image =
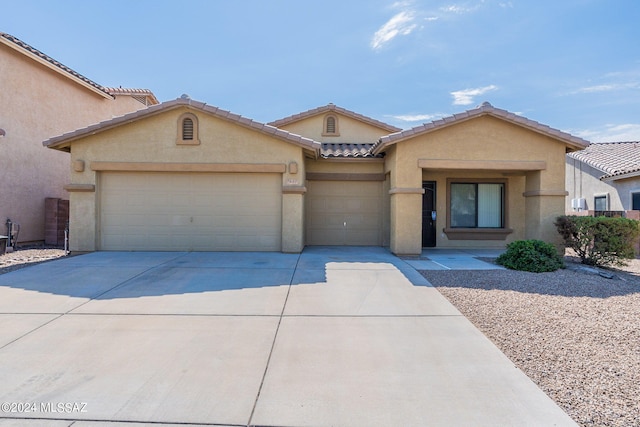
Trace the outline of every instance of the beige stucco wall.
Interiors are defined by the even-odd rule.
[[[567,157],[566,162],[566,183],[568,194],[565,206],[565,210],[567,214],[578,214],[578,212],[572,208],[571,201],[574,198],[585,198],[586,204],[586,210],[594,210],[594,197],[597,195],[607,195],[609,200],[608,210],[616,211],[631,210],[632,206],[631,194],[634,192],[640,192],[640,177],[636,177],[614,180],[599,180],[606,173],[599,170],[577,160]]]
[[[6,131],[6,136],[0,139],[0,181],[3,187],[0,199],[0,234],[6,234],[5,222],[7,218],[21,225],[19,242],[44,240],[44,202],[47,197],[69,198],[63,187],[70,179],[68,154],[43,147],[42,142],[48,138],[145,107],[143,104],[128,96],[120,96],[113,100],[99,95],[5,45],[0,43],[0,127]]]
[[[386,161],[390,172],[391,200],[391,251],[401,254],[415,254],[421,251],[421,190],[423,180],[435,180],[438,184],[438,209],[441,213],[438,218],[437,245],[441,247],[490,246],[503,246],[510,241],[523,238],[537,238],[555,243],[560,242],[552,222],[564,212],[565,186],[565,147],[563,143],[494,117],[482,116],[400,142],[388,150]],[[508,183],[507,227],[515,230],[505,241],[483,240],[450,240],[442,230],[446,223],[446,178],[497,178],[506,179]],[[529,166],[523,163],[522,170],[496,171],[470,170],[464,161],[485,161],[489,164],[494,161],[530,162],[543,161],[547,167],[540,171],[525,171]],[[459,169],[436,170],[432,169],[421,169],[418,165],[418,159],[458,161]]]
[[[295,134],[302,135],[316,141],[330,143],[375,143],[380,137],[390,132],[380,128],[371,124],[363,122],[335,112],[329,112],[310,117],[285,125],[281,126],[281,128]],[[324,118],[328,115],[332,115],[338,119],[338,128],[339,134],[334,136],[329,136],[323,135],[324,125]]]
[[[72,162],[83,161],[85,165],[84,172],[72,171],[71,178],[72,184],[88,184],[96,186],[96,192],[71,192],[71,251],[94,251],[97,247],[99,225],[96,221],[98,209],[100,185],[100,172],[91,169],[92,162],[105,162],[203,164],[265,164],[282,165],[286,171],[282,175],[283,190],[293,188],[293,192],[284,191],[282,202],[283,223],[282,250],[286,252],[299,252],[303,246],[303,189],[297,190],[304,185],[305,166],[302,148],[296,145],[222,119],[184,107],[141,119],[73,142],[71,148]],[[198,120],[200,145],[176,145],[179,117],[186,112],[194,113]],[[297,173],[290,173],[293,169],[288,166],[293,162],[297,165]],[[131,165],[133,171],[137,166]]]

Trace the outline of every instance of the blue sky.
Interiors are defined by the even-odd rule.
[[[207,1],[119,0],[0,0],[2,15],[0,30],[15,36],[102,85],[151,89],[161,102],[174,99],[185,93],[196,99],[265,123],[332,102],[343,107],[405,129],[469,109],[485,102],[594,142],[640,140],[640,3],[636,0],[474,0],[463,1],[393,0],[211,0]]]

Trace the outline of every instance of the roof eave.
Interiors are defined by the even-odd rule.
[[[297,145],[316,158],[320,155],[321,143],[271,126],[260,123],[219,108],[207,105],[201,102],[183,98],[177,99],[136,111],[80,129],[51,138],[43,142],[44,147],[65,151],[69,151],[70,144],[74,141],[93,135],[104,132],[110,129],[148,117],[182,107],[191,108],[210,114],[220,119],[235,123],[243,127],[266,134],[292,144]]]
[[[478,108],[420,125],[410,129],[398,132],[382,137],[373,149],[373,154],[378,154],[391,145],[422,135],[483,116],[492,116],[520,126],[537,133],[557,140],[564,143],[566,147],[572,151],[577,151],[585,148],[591,143],[582,139],[514,114],[507,111],[498,109],[486,103]]]
[[[6,46],[30,58],[51,70],[67,78],[97,94],[107,99],[113,100],[113,96],[104,91],[58,67],[48,61],[12,42],[0,36],[0,42]]]

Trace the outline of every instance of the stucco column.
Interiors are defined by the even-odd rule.
[[[397,255],[419,255],[422,250],[422,195],[425,189],[419,188],[393,188],[389,191],[390,197],[390,251]]]
[[[283,186],[282,203],[282,252],[289,253],[300,253],[304,247],[304,195],[306,192],[306,187],[300,186]]]
[[[564,213],[566,192],[563,185],[558,188],[547,188],[555,183],[548,183],[543,186],[543,171],[536,171],[526,174],[526,180],[525,191],[523,195],[525,198],[525,211],[526,219],[525,238],[542,240],[555,245],[559,248],[562,246],[562,240],[554,224],[556,218]]]
[[[85,189],[77,189],[66,187],[70,193],[70,205],[74,209],[70,209],[69,226],[69,250],[72,252],[91,252],[97,250],[96,221],[96,193],[92,185],[87,185]]]

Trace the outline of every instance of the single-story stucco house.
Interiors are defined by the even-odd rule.
[[[583,215],[593,215],[597,212],[610,211],[615,211],[628,217],[636,219],[640,219],[640,141],[595,143],[585,149],[567,154],[566,159],[566,179],[568,194],[565,208],[568,214]]]
[[[585,148],[589,142],[485,103],[474,109],[404,131],[379,121],[331,104],[265,124],[183,97],[46,140],[44,146],[71,153],[72,180],[65,188],[71,193],[70,246],[72,251],[120,250],[243,251],[268,251],[299,252],[307,245],[387,245],[394,254],[419,254],[422,247],[501,247],[517,239],[534,238],[559,243],[553,222],[565,209],[565,153]]]

